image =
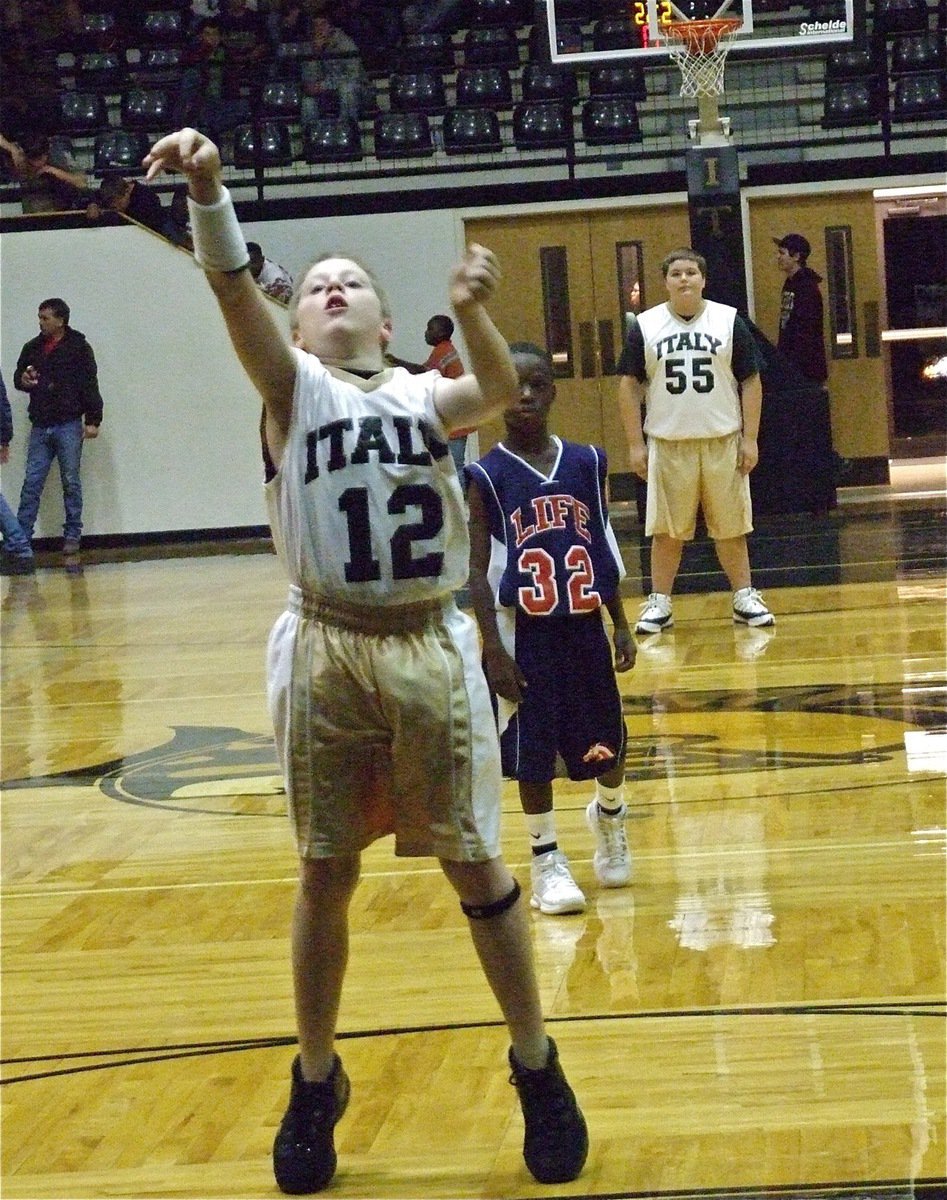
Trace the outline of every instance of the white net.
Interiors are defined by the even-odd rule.
[[[682,22],[671,25],[667,29],[669,55],[682,71],[681,97],[721,96],[724,89],[724,74],[726,58],[732,39],[742,23],[737,19],[720,19],[716,20]]]

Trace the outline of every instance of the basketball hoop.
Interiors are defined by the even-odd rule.
[[[668,51],[671,58],[679,67],[682,73],[681,97],[695,98],[721,95],[724,89],[723,82],[726,57],[733,37],[743,23],[740,17],[716,17],[718,18],[674,21],[663,27],[668,40]]]

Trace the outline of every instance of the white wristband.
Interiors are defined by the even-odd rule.
[[[239,271],[249,264],[249,255],[228,189],[223,186],[221,198],[211,205],[198,204],[188,195],[188,205],[195,259],[204,270],[226,272]]]

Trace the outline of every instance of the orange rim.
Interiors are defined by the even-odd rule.
[[[729,17],[670,22],[664,27],[669,39],[674,39],[685,44],[690,52],[696,54],[705,54],[711,52],[724,34],[736,31],[742,24],[742,18]]]

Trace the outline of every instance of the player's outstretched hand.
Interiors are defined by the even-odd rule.
[[[181,173],[196,187],[191,190],[200,190],[202,186],[215,186],[221,175],[221,162],[219,150],[215,143],[205,135],[194,129],[185,128],[157,140],[142,162],[148,168],[146,180],[150,181],[163,171]]]
[[[479,244],[473,243],[468,247],[463,261],[456,266],[451,273],[449,283],[449,295],[451,303],[455,310],[471,303],[485,303],[494,292],[501,276],[499,265],[495,256],[491,251]]]

